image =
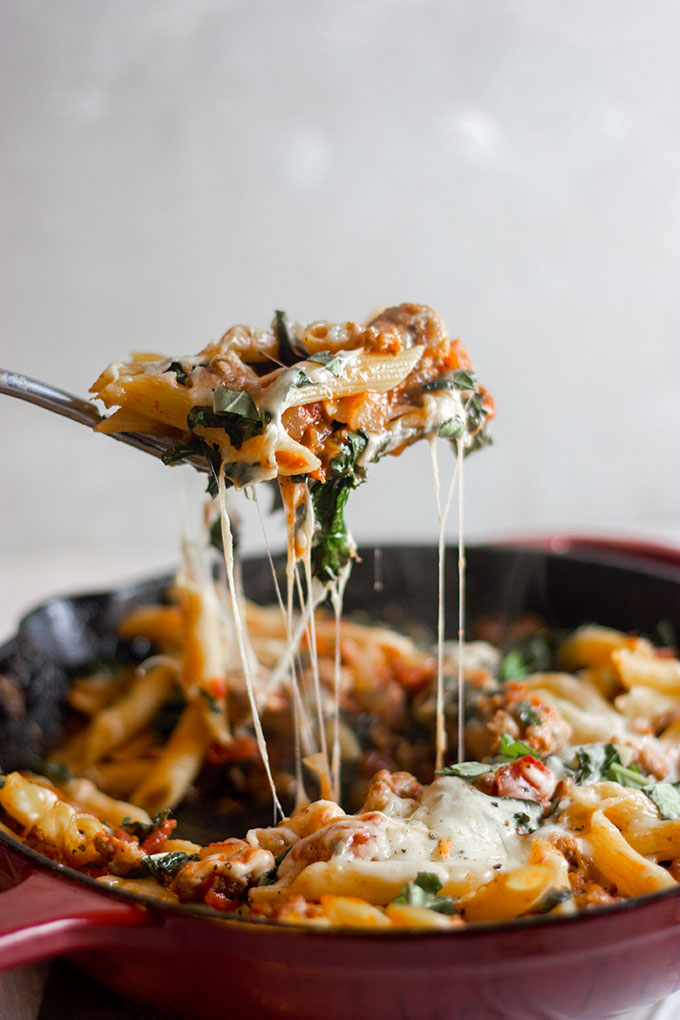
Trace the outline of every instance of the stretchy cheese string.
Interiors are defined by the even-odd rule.
[[[320,682],[316,628],[315,609],[326,599],[328,589],[315,580],[312,575],[311,552],[315,519],[313,502],[308,488],[305,492],[306,505],[305,522],[305,544],[302,559],[306,584],[307,614],[309,623],[308,632],[308,643],[312,672],[319,738],[323,766],[320,775],[326,792],[322,791],[322,796],[330,796],[332,785]]]
[[[463,761],[465,752],[464,741],[465,712],[464,683],[464,655],[465,623],[464,619],[465,607],[465,557],[463,523],[463,467],[464,451],[462,439],[456,439],[457,452],[456,473],[458,477],[458,662],[457,685],[458,720],[458,754],[457,759],[459,763]]]
[[[330,595],[334,613],[334,671],[333,694],[333,743],[331,764],[332,774],[332,787],[333,799],[339,804],[341,793],[341,761],[340,738],[340,696],[341,674],[341,625],[344,595],[345,589],[350,572],[349,564],[344,568],[342,577],[333,584],[330,589]]]
[[[445,502],[442,507],[436,440],[433,436],[429,442],[438,515],[438,602],[437,625],[437,666],[435,734],[436,756],[435,766],[437,770],[442,768],[447,745],[447,736],[445,714],[444,672],[443,668],[445,629],[445,527],[450,508],[453,493],[459,473],[460,463],[458,458],[451,478]]]
[[[221,463],[218,477],[218,492],[223,550],[228,583],[230,592],[238,646],[251,710],[257,743],[270,787],[274,804],[275,822],[277,810],[283,818],[284,813],[278,798],[271,770],[266,743],[259,715],[250,665],[244,638],[244,632],[234,574],[234,560],[233,537],[226,505],[226,490],[224,469],[225,465]]]

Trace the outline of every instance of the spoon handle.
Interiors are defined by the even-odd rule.
[[[22,374],[0,368],[0,394],[5,394],[28,402],[87,426],[93,428],[102,421],[103,417],[91,402],[50,385]],[[169,442],[134,433],[111,433],[113,438],[125,443],[159,458],[168,450]]]

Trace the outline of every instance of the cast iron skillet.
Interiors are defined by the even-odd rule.
[[[569,918],[547,918],[473,927],[452,934],[412,932],[318,931],[239,919],[218,919],[208,909],[162,906],[132,895],[104,891],[95,881],[48,861],[0,832],[0,886],[13,887],[0,895],[0,969],[62,954],[108,986],[168,1014],[187,1018],[282,1017],[322,1020],[369,1017],[468,1020],[595,1020],[668,994],[680,986],[680,892],[675,890]],[[680,553],[648,549],[607,550],[606,545],[560,539],[541,548],[481,546],[468,550],[467,609],[469,621],[484,613],[539,613],[551,624],[568,627],[587,621],[652,633],[660,620],[669,620],[680,631]],[[112,652],[112,626],[130,607],[163,594],[167,578],[104,594],[51,600],[24,619],[16,637],[0,653],[0,673],[14,672],[27,687],[28,721],[0,719],[0,758],[7,769],[34,752],[36,722],[52,740],[59,729],[59,708],[71,671]],[[382,550],[382,592],[375,592],[372,555],[355,568],[346,604],[393,623],[400,617],[433,624],[436,598],[436,554],[433,549],[408,547]],[[267,562],[253,559],[245,572],[248,595],[268,600],[271,582]],[[212,833],[210,818],[199,818],[194,811],[179,825]],[[448,594],[449,615],[455,616],[456,595],[453,575]]]

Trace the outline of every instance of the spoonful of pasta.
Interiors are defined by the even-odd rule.
[[[419,439],[447,438],[463,456],[489,443],[488,424],[494,413],[493,401],[478,383],[463,343],[449,337],[441,317],[427,306],[407,303],[380,311],[365,325],[317,321],[305,326],[277,310],[269,329],[237,325],[193,356],[168,357],[155,353],[134,353],[130,361],[110,363],[90,389],[113,413],[103,417],[92,403],[22,375],[0,370],[0,392],[32,402],[160,458],[167,464],[188,463],[209,474],[208,492],[216,497],[220,475],[226,485],[240,488],[265,481],[277,481],[289,522],[298,520],[310,496],[323,542],[316,541],[314,573],[322,582],[337,578],[352,557],[352,545],[344,524],[344,509],[349,493],[365,479],[367,465],[389,454],[396,456]]]

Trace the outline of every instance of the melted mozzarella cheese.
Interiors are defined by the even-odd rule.
[[[530,840],[517,833],[515,817],[519,809],[517,800],[487,796],[461,778],[442,777],[426,788],[419,803],[394,796],[384,811],[374,811],[337,820],[298,843],[281,865],[279,883],[252,893],[254,900],[300,895],[313,901],[325,893],[360,896],[373,903],[385,903],[397,896],[404,884],[415,879],[420,871],[437,874],[446,889],[458,894],[490,880],[497,871],[510,869],[527,862]],[[314,860],[315,856],[325,856],[330,848],[329,860]]]
[[[514,817],[518,811],[518,802],[510,798],[491,797],[480,791],[463,779],[452,777],[441,777],[425,789],[420,805],[414,811],[407,824],[422,823],[429,833],[434,833],[437,839],[451,839],[453,846],[445,860],[447,865],[462,866],[478,875],[490,873],[499,863],[504,869],[522,864],[525,857],[525,840],[517,834]]]

